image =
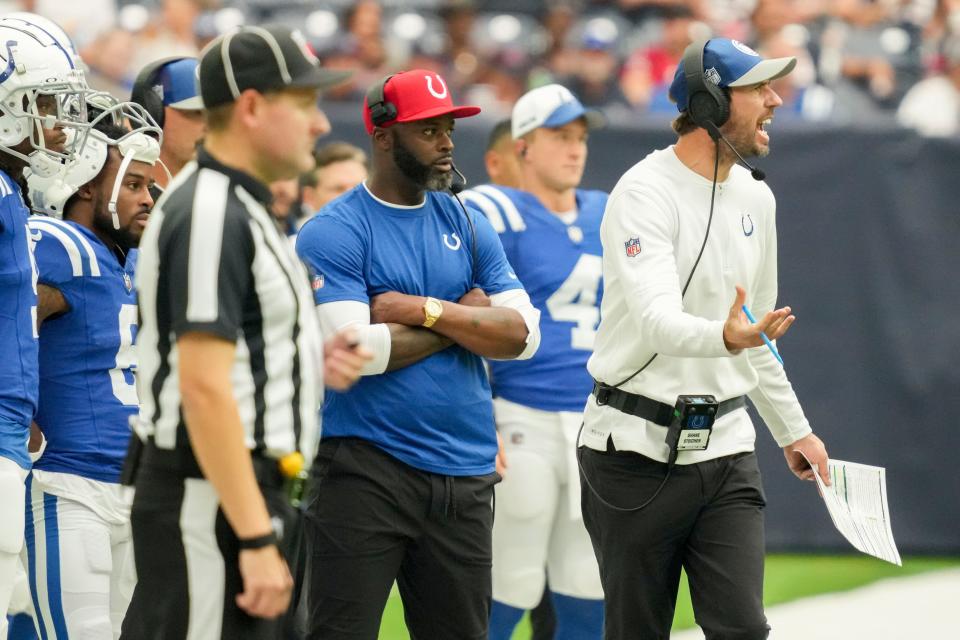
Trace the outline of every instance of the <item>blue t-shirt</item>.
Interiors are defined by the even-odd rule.
[[[303,226],[298,236],[297,252],[312,271],[316,303],[350,300],[368,303],[373,296],[391,291],[455,302],[476,285],[490,295],[521,287],[510,267],[496,234],[483,216],[472,213],[476,235],[476,274],[473,274],[473,234],[461,208],[449,194],[428,191],[423,206],[399,207],[378,201],[361,184],[323,209]],[[408,465],[428,472],[458,476],[493,473],[497,448],[490,390],[481,358],[455,344],[408,367],[363,378],[347,393],[329,392],[323,411],[323,437],[359,437],[371,442]]]
[[[484,213],[498,232],[508,259],[535,306],[541,313],[541,344],[533,358],[520,361],[490,361],[493,395],[516,403],[546,411],[581,411],[592,388],[592,381],[586,369],[600,317],[600,305],[602,293],[602,251],[599,233],[601,221],[608,195],[599,191],[576,190],[577,216],[569,225],[545,208],[534,195],[520,190],[484,185],[465,193],[468,205]]]
[[[4,173],[0,171],[0,456],[11,459],[26,470],[30,467],[27,445],[30,424],[36,411],[38,388],[38,347],[36,333],[36,271],[32,256],[32,244],[34,240],[27,227],[28,212],[17,183]]]
[[[104,482],[118,482],[131,432],[128,419],[138,411],[138,402],[134,379],[135,361],[133,346],[138,326],[137,303],[133,280],[137,251],[130,251],[124,264],[89,230],[76,223],[34,215],[30,220],[30,229],[41,236],[34,249],[40,283],[59,290],[69,306],[69,312],[45,319],[40,329],[40,400],[36,420],[47,441],[47,447],[33,468],[77,475]]]

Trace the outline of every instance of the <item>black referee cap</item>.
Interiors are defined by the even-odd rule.
[[[246,26],[237,31],[219,37],[207,45],[202,52],[198,72],[198,82],[204,106],[210,108],[230,103],[236,100],[244,90],[251,89],[263,92],[288,88],[310,88],[325,89],[341,83],[352,74],[348,71],[335,71],[323,69],[300,32],[281,25]]]

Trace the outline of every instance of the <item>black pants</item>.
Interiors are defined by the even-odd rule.
[[[184,640],[190,632],[199,633],[193,637],[215,640],[271,640],[282,638],[283,619],[269,620],[249,616],[236,605],[235,598],[242,590],[242,580],[239,572],[237,539],[219,507],[219,499],[213,487],[203,479],[191,456],[182,452],[158,451],[149,444],[143,453],[136,479],[136,490],[131,516],[134,551],[138,582],[122,626],[122,640]],[[297,520],[280,487],[260,485],[275,525],[281,522],[289,529]]]
[[[486,639],[491,599],[491,542],[493,485],[500,479],[496,473],[479,477],[450,477],[419,471],[391,457],[373,445],[358,439],[329,439],[322,442],[314,466],[314,495],[307,509],[304,530],[307,553],[306,599],[311,640],[376,639],[383,610],[393,583],[396,579],[403,602],[407,627],[413,640]]]
[[[646,501],[663,479],[666,465],[633,452],[602,451],[580,448],[583,517],[598,559],[605,598],[605,639],[658,640],[669,638],[682,567],[687,572],[695,617],[708,640],[763,640],[770,633],[762,606],[764,555],[763,512],[765,502],[755,453],[743,453],[693,465],[677,465],[662,492],[648,507],[632,513],[618,512],[600,503],[583,480],[584,474],[603,499],[614,506],[630,508]]]

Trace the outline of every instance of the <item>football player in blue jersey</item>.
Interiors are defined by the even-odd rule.
[[[8,20],[0,20],[0,103],[0,271],[0,497],[0,613],[6,613],[23,544],[24,524],[23,482],[31,463],[26,450],[30,424],[36,410],[38,390],[38,351],[36,327],[36,272],[32,255],[33,237],[26,226],[28,213],[22,188],[24,168],[48,176],[70,156],[65,129],[66,105],[72,105],[82,111],[86,85],[81,71],[76,68],[74,56],[47,32],[20,20],[15,24]],[[0,615],[0,637],[6,637],[6,615]]]
[[[596,639],[602,636],[603,596],[596,559],[580,514],[579,487],[574,445],[584,403],[592,387],[586,367],[599,317],[601,290],[601,251],[599,229],[607,193],[578,189],[586,163],[588,131],[602,122],[598,114],[587,110],[566,88],[555,84],[534,89],[521,97],[512,111],[512,133],[519,158],[523,190],[487,185],[471,190],[469,204],[486,214],[500,235],[508,259],[541,314],[541,348],[529,361],[489,361],[496,417],[510,471],[496,490],[497,508],[493,537],[493,605],[490,639],[509,639],[523,612],[538,604],[547,579],[556,615],[556,639]]]
[[[157,137],[161,131],[132,105],[120,105],[130,110],[121,119],[133,121],[139,113],[145,126],[130,131],[104,118],[89,135],[77,158],[51,179],[30,176],[29,183],[34,206],[48,215],[30,217],[29,228],[38,238],[34,250],[38,273],[39,373],[40,397],[36,421],[47,442],[27,481],[26,544],[27,567],[38,631],[43,638],[119,638],[120,626],[136,581],[129,518],[132,489],[119,485],[120,474],[131,431],[128,420],[138,411],[133,345],[138,325],[136,293],[132,285],[137,246],[154,202],[149,192],[152,171],[161,151]]]
[[[415,70],[393,75],[371,88],[364,104],[364,120],[373,145],[371,178],[331,203],[301,228],[296,249],[311,269],[321,320],[333,330],[353,325],[374,356],[354,390],[330,394],[323,410],[323,437],[313,469],[316,494],[307,511],[309,637],[376,639],[382,611],[395,579],[403,600],[407,624],[413,638],[486,639],[489,620],[492,508],[497,446],[490,391],[480,356],[508,359],[531,357],[539,343],[538,315],[508,264],[495,232],[481,214],[468,214],[448,192],[455,171],[452,157],[454,121],[480,112],[476,107],[454,106],[443,78],[429,71]]]

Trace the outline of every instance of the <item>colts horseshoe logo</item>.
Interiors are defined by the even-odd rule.
[[[461,239],[454,233],[449,236],[449,238],[447,234],[442,235],[444,245],[449,249],[453,251],[459,250],[461,246]],[[451,236],[455,241],[454,243],[449,240]]]
[[[753,234],[754,230],[754,224],[749,214],[742,214],[741,221],[743,231],[745,236],[749,237]],[[747,223],[749,220],[749,228]]]
[[[436,99],[443,99],[447,97],[448,91],[443,79],[438,76],[425,75],[428,90]],[[438,93],[433,87],[433,79],[436,78],[440,85],[442,91]]]

